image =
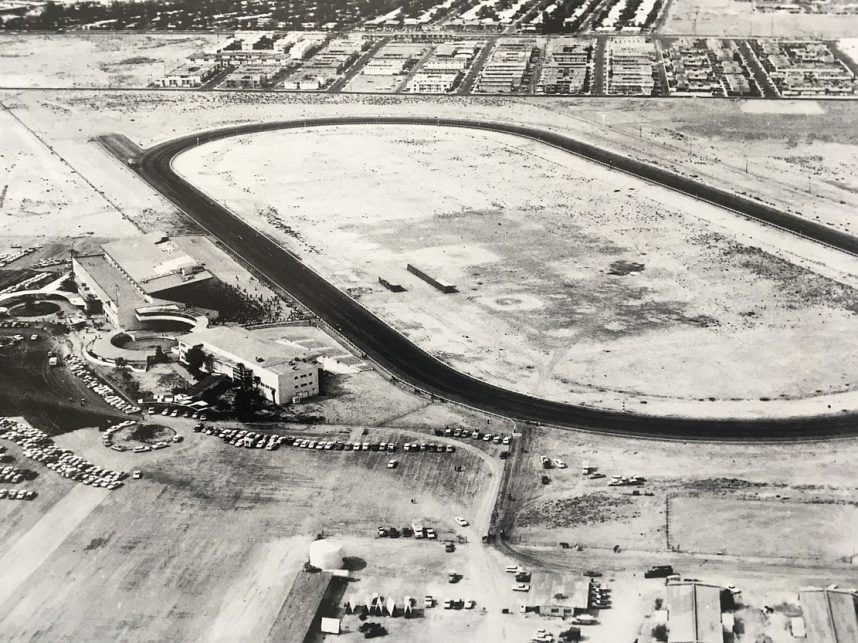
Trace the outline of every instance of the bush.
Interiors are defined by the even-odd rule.
[[[566,643],[572,643],[578,641],[580,637],[580,629],[576,627],[571,627],[567,630],[562,632],[558,635],[561,642]]]
[[[668,630],[666,624],[658,624],[653,627],[652,631],[652,635],[655,640],[664,643],[668,642]]]
[[[366,639],[384,636],[388,634],[387,630],[381,624],[374,622],[368,622],[361,623],[359,630],[363,634]]]

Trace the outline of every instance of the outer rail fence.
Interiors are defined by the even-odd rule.
[[[153,146],[142,154],[136,171],[205,230],[277,288],[286,291],[378,365],[402,381],[439,398],[526,423],[548,425],[651,438],[741,440],[816,439],[858,434],[858,422],[854,413],[781,419],[761,419],[660,417],[602,409],[547,400],[495,386],[456,370],[422,349],[271,239],[178,175],[172,168],[172,160],[184,151],[207,142],[235,136],[285,129],[356,125],[423,125],[497,132],[532,139],[682,193],[853,254],[858,254],[858,239],[753,200],[557,133],[514,124],[460,119],[413,117],[341,117],[253,123],[194,133]]]

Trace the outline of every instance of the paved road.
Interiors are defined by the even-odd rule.
[[[739,49],[748,69],[753,75],[755,81],[763,97],[768,98],[779,98],[779,92],[769,76],[765,71],[756,54],[746,40],[739,43]]]
[[[471,94],[478,75],[487,61],[489,56],[494,49],[498,39],[496,35],[487,39],[485,44],[482,49],[478,52],[477,56],[472,63],[465,77],[460,84],[457,93],[462,94]]]
[[[592,62],[593,76],[591,86],[591,96],[605,96],[607,89],[607,80],[606,76],[607,68],[607,48],[608,38],[603,35],[596,38],[596,43],[594,48]]]
[[[452,119],[434,119],[407,117],[344,117],[249,124],[187,135],[146,149],[138,165],[138,173],[207,231],[276,286],[285,289],[380,366],[400,380],[439,397],[520,421],[618,434],[689,439],[788,439],[858,434],[858,423],[854,414],[784,420],[762,420],[662,418],[577,406],[538,398],[500,388],[461,373],[428,354],[267,237],[177,175],[170,166],[174,156],[197,144],[244,134],[291,128],[358,125],[430,125],[496,131],[530,138],[728,208],[745,215],[858,254],[858,239],[751,200],[553,132],[511,124]]]

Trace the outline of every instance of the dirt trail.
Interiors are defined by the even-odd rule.
[[[18,591],[30,577],[111,492],[105,489],[93,488],[77,484],[63,498],[53,505],[31,529],[9,545],[0,555],[0,567],[3,571],[3,581],[0,585],[0,611],[13,597],[18,596]]]

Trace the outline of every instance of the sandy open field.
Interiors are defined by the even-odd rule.
[[[768,13],[756,11],[752,1],[730,0],[673,0],[668,6],[668,12],[660,32],[666,35],[674,34],[707,36],[764,37],[824,37],[828,38],[854,35],[858,26],[858,16],[813,14],[791,14],[787,12]]]
[[[57,88],[80,87],[146,87],[159,79],[168,71],[180,64],[190,55],[220,40],[221,36],[213,34],[176,35],[114,34],[107,32],[85,35],[0,35],[0,87],[53,87]]]
[[[842,559],[850,560],[855,552],[854,534],[858,523],[858,507],[852,504],[813,504],[773,499],[765,500],[747,500],[735,498],[676,497],[670,500],[671,522],[671,543],[685,551],[708,554],[722,553],[744,556],[790,557],[799,559],[816,558],[827,561]],[[710,525],[707,529],[700,529],[700,524]]]
[[[558,542],[577,543],[596,556],[609,553],[614,544],[638,553],[644,558],[675,552],[707,556],[725,555],[772,561],[791,559],[808,566],[816,562],[844,564],[853,554],[852,543],[857,517],[854,503],[858,500],[850,461],[858,448],[858,440],[844,440],[831,443],[722,445],[705,443],[667,443],[571,434],[528,428],[530,437],[521,445],[528,451],[511,484],[514,541],[521,545],[549,545],[556,548]],[[645,477],[642,486],[608,486],[609,479],[614,475]],[[568,467],[543,469],[541,455],[562,460]],[[580,473],[585,460],[603,478],[589,479]],[[551,484],[540,485],[540,476],[547,475]]]
[[[9,112],[2,110],[0,116],[0,189],[4,197],[0,201],[0,234],[7,244],[21,236],[44,237],[80,236],[90,234],[111,237],[125,236],[136,232],[135,228],[67,162],[52,150],[46,142],[30,131]]]
[[[732,215],[543,146],[504,135],[421,128],[347,127],[258,135],[213,143],[190,151],[178,159],[175,167],[195,184],[298,253],[323,274],[432,353],[467,372],[516,390],[560,400],[604,404],[602,397],[638,396],[648,404],[672,399],[706,404],[748,400],[754,414],[770,399],[795,400],[848,391],[855,385],[841,339],[853,330],[858,291],[798,267],[738,241],[728,229]],[[460,288],[458,294],[442,295],[403,269],[408,262]],[[406,293],[391,293],[376,283],[379,276],[403,285]]]

